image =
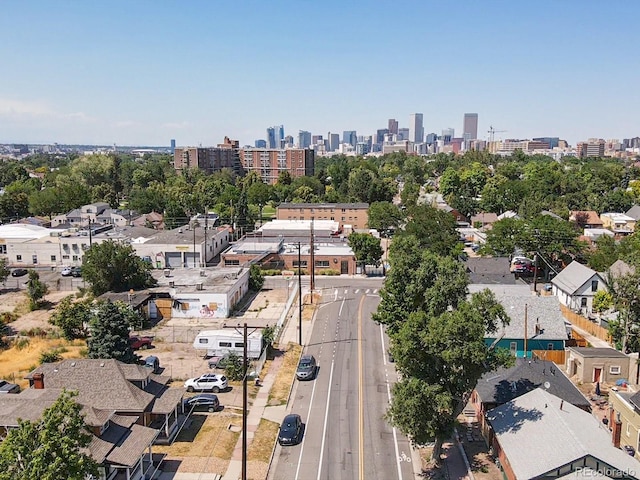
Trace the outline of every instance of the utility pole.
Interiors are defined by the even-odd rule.
[[[310,275],[310,293],[311,303],[313,303],[313,294],[315,286],[315,254],[314,249],[315,251],[314,244],[314,219],[312,216],[310,227],[310,260],[311,264]]]
[[[527,330],[528,324],[527,326],[528,320],[528,309],[527,304],[525,304],[524,321],[524,359],[528,358],[527,347]]]
[[[533,271],[534,277],[534,283],[533,281],[534,289],[534,293],[538,294],[537,293],[537,284],[538,264],[538,257],[537,252],[534,256],[534,273]]]
[[[206,205],[205,210],[205,216],[204,237],[204,266],[206,269],[207,263],[207,237],[208,217],[208,208]]]
[[[197,266],[196,259],[196,223],[194,222],[192,222],[193,236],[193,256],[194,268],[198,267]]]
[[[299,345],[302,346],[302,310],[303,312],[302,303],[302,291],[301,268],[301,244],[302,243],[298,242],[298,278],[299,300]]]

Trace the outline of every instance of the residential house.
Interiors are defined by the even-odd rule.
[[[615,385],[616,381],[622,379],[629,380],[631,358],[621,352],[612,348],[574,347],[568,347],[567,352],[565,369],[569,376],[576,377],[576,381],[584,383],[595,383],[597,382]]]
[[[590,477],[602,478],[639,479],[640,463],[629,455],[612,444],[608,429],[591,414],[542,388],[538,388],[487,412],[487,420],[490,426],[490,444],[507,480],[530,479],[562,479]]]
[[[276,214],[276,219],[281,220],[323,220],[338,221],[341,231],[345,225],[350,225],[352,230],[368,228],[368,215],[369,203],[282,203],[277,207]]]
[[[535,389],[548,385],[547,390],[554,395],[583,410],[590,412],[591,406],[589,401],[571,381],[557,365],[550,361],[534,359],[517,358],[514,365],[509,367],[502,367],[494,371],[486,373],[478,382],[471,396],[470,402],[474,409],[485,437],[487,433],[486,413],[491,410]]]
[[[604,228],[586,228],[586,226],[580,239],[591,243],[594,242],[603,236],[613,237],[616,235],[611,231]]]
[[[640,220],[640,205],[633,205],[626,213],[626,215],[636,220],[636,221]]]
[[[477,214],[472,216],[471,217],[470,222],[472,226],[481,229],[486,229],[491,227],[494,223],[498,221],[498,215],[494,213],[486,212],[481,212]]]
[[[149,212],[151,213],[141,215],[133,220],[132,223],[133,226],[142,226],[159,230],[164,230],[164,218],[162,213],[154,212]]]
[[[161,311],[158,307],[156,301],[160,298],[170,298],[168,293],[156,292],[147,291],[111,292],[107,292],[99,296],[96,300],[110,302],[122,302],[138,313],[147,321],[155,323],[161,320],[163,316]]]
[[[65,214],[58,215],[52,218],[52,227],[65,226],[72,226],[79,227],[86,226],[92,223],[98,223],[98,216],[106,210],[110,208],[109,204],[104,202],[98,202],[86,205],[73,210]]]
[[[112,209],[108,208],[100,212],[96,217],[96,223],[103,225],[111,224],[118,227],[123,227],[129,225],[133,225],[133,221],[142,215],[132,210]]]
[[[510,323],[505,326],[500,326],[496,332],[488,332],[485,337],[485,342],[498,348],[508,349],[516,357],[533,357],[535,353],[540,358],[554,359],[553,354],[546,352],[555,351],[564,352],[566,342],[569,337],[565,320],[560,310],[558,300],[551,296],[533,296],[511,295],[501,292],[501,288],[509,286],[496,285],[493,290],[496,297],[510,318]]]
[[[562,304],[574,311],[587,315],[592,312],[593,303],[593,299],[597,291],[608,291],[603,275],[576,261],[573,261],[557,275],[552,280],[552,292]]]
[[[612,231],[618,236],[622,236],[632,234],[635,230],[636,221],[634,218],[622,213],[612,212],[607,212],[600,215],[603,225],[603,227]]]
[[[570,211],[569,222],[575,223],[579,226],[584,229],[589,229],[593,228],[598,229],[603,229],[603,223],[597,212],[593,211]]]
[[[633,449],[635,458],[640,459],[640,393],[610,390],[609,393],[609,426],[612,436],[612,442],[614,446],[623,448],[627,445]]]

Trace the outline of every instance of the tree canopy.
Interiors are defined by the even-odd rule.
[[[90,321],[89,326],[91,336],[88,340],[88,357],[96,359],[100,358],[105,359],[115,359],[127,363],[137,363],[137,357],[131,348],[129,341],[129,336],[131,327],[128,315],[124,312],[122,307],[110,302],[104,302],[99,305]]]
[[[0,480],[66,479],[71,480],[84,480],[90,475],[98,476],[98,465],[85,451],[92,438],[84,423],[80,406],[74,401],[75,393],[64,391],[56,401],[45,411],[39,421],[19,420],[18,428],[10,430],[0,446]]]
[[[370,265],[378,266],[382,257],[383,251],[379,239],[368,233],[351,233],[348,238],[348,244],[352,249],[356,258],[356,261],[363,266]]]

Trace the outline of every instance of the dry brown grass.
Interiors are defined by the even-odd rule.
[[[273,385],[269,393],[269,397],[267,403],[268,406],[275,406],[285,404],[288,399],[298,363],[301,355],[302,350],[301,346],[294,343],[289,343],[286,348],[283,354],[284,355],[282,363],[279,369]]]
[[[14,312],[18,317],[30,312],[31,311],[29,307],[29,300],[25,293],[23,298],[19,300],[18,300],[13,310],[13,314]]]
[[[0,352],[0,378],[10,379],[14,382],[24,387],[28,386],[28,381],[24,380],[24,376],[40,364],[40,357],[41,353],[60,348],[68,350],[60,355],[64,358],[81,358],[81,352],[86,346],[86,342],[77,340],[72,342],[62,339],[30,338],[27,346],[21,349],[14,347]]]
[[[241,433],[232,431],[228,428],[231,423],[237,423],[237,417],[222,413],[207,415],[203,413],[197,413],[191,415],[189,427],[182,430],[172,445],[166,446],[154,446],[154,452],[165,453],[172,457],[214,457],[224,460],[230,460],[232,454],[239,437]]]
[[[247,454],[248,461],[258,461],[267,463],[270,461],[272,453],[279,430],[279,424],[263,418],[254,434],[254,437],[249,447]]]

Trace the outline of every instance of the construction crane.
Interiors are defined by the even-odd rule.
[[[489,135],[489,140],[490,142],[494,142],[494,138],[496,133],[503,133],[507,131],[505,130],[495,130],[493,126],[490,126],[490,128],[488,132],[490,136]]]

